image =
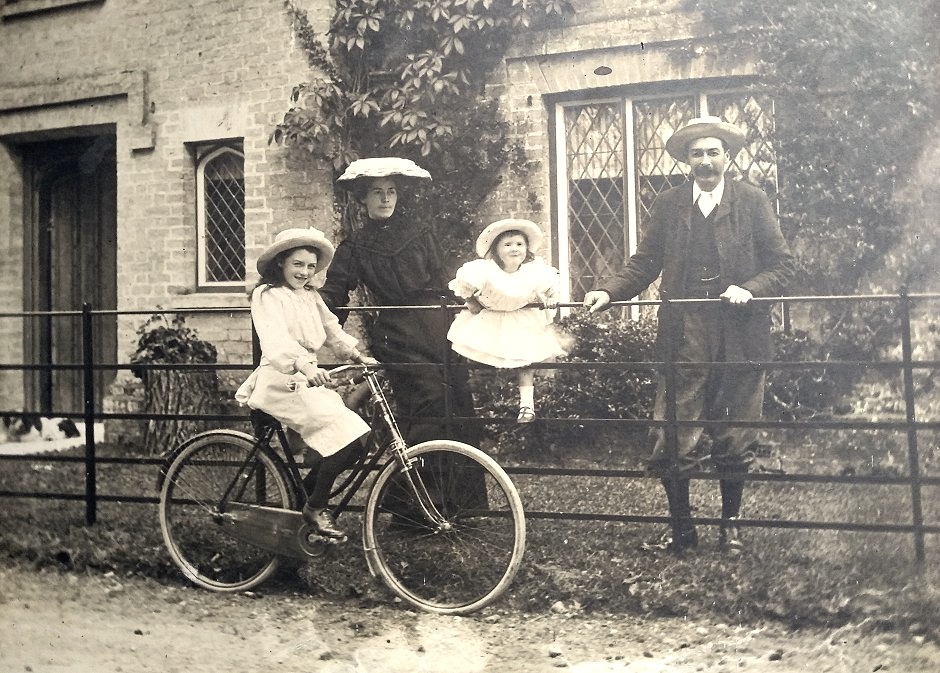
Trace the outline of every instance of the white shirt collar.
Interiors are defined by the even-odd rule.
[[[725,184],[724,178],[723,178],[712,191],[708,192],[703,191],[699,186],[697,182],[693,182],[693,204],[698,202],[703,214],[707,217],[711,210],[720,203],[722,198]]]

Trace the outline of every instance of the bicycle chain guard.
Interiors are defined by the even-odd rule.
[[[322,555],[328,546],[346,541],[326,538],[315,533],[310,525],[305,522],[300,512],[286,509],[232,502],[220,523],[226,533],[237,539],[282,555],[304,559]]]

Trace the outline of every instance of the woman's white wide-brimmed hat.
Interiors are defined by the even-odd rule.
[[[715,116],[707,116],[692,119],[684,126],[676,131],[666,142],[666,149],[675,160],[684,163],[688,163],[688,145],[699,138],[714,137],[721,139],[732,157],[736,156],[745,144],[745,132],[738,127]]]
[[[287,229],[276,234],[274,242],[263,251],[257,260],[256,266],[257,270],[262,277],[271,277],[265,272],[278,254],[284,251],[299,247],[313,247],[317,252],[317,273],[324,271],[329,265],[333,257],[335,248],[322,231],[313,227],[307,228],[295,228]]]
[[[476,241],[475,249],[480,258],[484,258],[489,250],[494,240],[501,234],[507,231],[517,230],[523,233],[527,238],[529,251],[534,253],[540,248],[543,238],[543,232],[539,225],[529,220],[511,218],[496,221],[490,224],[481,232]]]
[[[339,184],[348,189],[354,189],[364,179],[370,178],[399,177],[432,180],[429,172],[410,160],[397,157],[376,157],[355,160],[349,164],[344,172],[338,179]]]

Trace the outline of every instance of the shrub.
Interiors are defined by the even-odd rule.
[[[886,344],[900,342],[898,321],[894,306],[883,303],[876,304],[856,303],[832,313],[826,312],[819,320],[814,331],[795,329],[787,333],[779,331],[774,334],[777,362],[824,362],[835,361],[866,363],[885,359]],[[856,387],[871,372],[861,364],[857,367],[833,366],[820,366],[795,369],[769,368],[765,399],[765,413],[768,418],[787,420],[822,418],[852,410]],[[890,380],[882,376],[879,383],[888,391]]]
[[[166,415],[218,414],[220,399],[218,377],[214,371],[186,371],[170,369],[149,369],[145,367],[134,367],[131,371],[144,381],[144,408],[147,413]],[[217,350],[213,344],[200,338],[195,330],[187,326],[183,316],[177,314],[170,323],[164,314],[153,314],[138,330],[138,344],[130,359],[133,365],[164,364],[213,364],[217,362]],[[188,437],[205,428],[199,421],[172,419],[152,419],[147,422],[144,438],[145,451],[150,454],[166,452]]]
[[[217,363],[217,351],[214,345],[207,341],[200,339],[196,331],[185,324],[185,318],[181,315],[176,315],[170,323],[164,314],[154,314],[137,329],[138,339],[137,347],[130,357],[131,364],[176,364]],[[131,369],[138,378],[144,378],[145,369],[141,368]]]

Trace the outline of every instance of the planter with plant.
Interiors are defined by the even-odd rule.
[[[200,338],[195,330],[186,325],[184,316],[176,315],[170,321],[165,314],[156,313],[136,330],[139,337],[135,351],[131,354],[132,372],[144,383],[144,412],[153,414],[172,415],[219,414],[219,382],[215,371],[191,367],[194,365],[209,365],[217,363],[217,350],[213,344]],[[144,447],[147,454],[163,453],[173,448],[181,441],[204,428],[204,421],[170,418],[147,420],[144,435]],[[179,368],[150,367],[150,365],[184,365]]]

